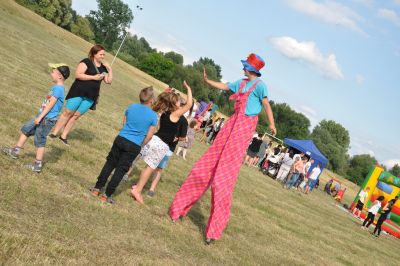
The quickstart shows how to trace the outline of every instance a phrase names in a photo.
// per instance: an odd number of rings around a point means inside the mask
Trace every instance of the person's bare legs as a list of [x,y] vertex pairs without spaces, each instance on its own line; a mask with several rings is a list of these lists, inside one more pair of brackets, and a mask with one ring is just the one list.
[[182,150],[182,147],[178,147],[176,154],[177,156],[181,156],[179,155]]
[[52,134],[54,135],[58,135],[61,130],[68,122],[73,115],[74,115],[75,111],[70,111],[72,110],[65,109],[58,120],[55,126],[54,127]]
[[155,171],[154,179],[153,180],[150,188],[151,189],[149,190],[154,192],[157,186],[157,185],[161,178],[161,174],[163,170],[164,169],[157,168]]
[[61,133],[61,138],[63,139],[67,139],[69,133],[74,125],[76,120],[78,120],[81,115],[77,110],[73,115],[68,121],[64,128],[62,135]]
[[28,138],[25,134],[21,133],[21,134],[15,146],[15,147],[22,148],[23,148],[23,147],[28,139]]
[[182,156],[185,161],[186,159],[186,157],[187,149],[183,148],[183,152],[182,153],[183,155]]
[[257,156],[255,156],[252,160],[251,164],[252,166],[256,166],[256,164],[258,161],[259,157]]
[[39,161],[43,161],[45,151],[45,147],[41,147],[37,148],[36,156],[36,160]]
[[243,164],[248,164],[249,158],[250,158],[247,154],[245,157],[245,161],[244,159]]
[[134,198],[140,203],[143,204],[144,202],[142,197],[141,194],[142,191],[147,182],[154,170],[150,166],[146,166],[146,168],[142,170],[137,185],[133,186],[131,190],[131,193]]

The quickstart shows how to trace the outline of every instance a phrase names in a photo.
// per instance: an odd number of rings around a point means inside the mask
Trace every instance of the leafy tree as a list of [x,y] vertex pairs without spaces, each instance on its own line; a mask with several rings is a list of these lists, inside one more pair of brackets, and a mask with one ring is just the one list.
[[131,10],[128,5],[124,3],[120,0],[97,0],[98,6],[98,11],[91,11],[87,17],[89,20],[92,28],[95,35],[95,41],[104,45],[107,49],[111,49],[115,41],[126,33],[126,29],[130,24],[133,19],[133,15]]
[[349,163],[349,167],[346,174],[347,178],[348,179],[353,182],[359,185],[361,185],[373,165],[377,163],[377,160],[373,157],[367,154],[363,154],[359,155],[355,155],[350,159]]
[[94,34],[91,29],[90,27],[90,23],[88,19],[78,15],[76,18],[75,22],[72,24],[71,28],[71,32],[77,35],[90,42],[94,40]]
[[327,168],[341,174],[344,174],[347,158],[347,152],[349,148],[350,140],[349,133],[343,126],[336,122],[331,120],[322,120],[313,130],[310,137],[315,143],[320,150],[328,157],[329,162]]
[[390,171],[392,174],[398,177],[400,177],[400,166],[399,164],[395,164]]
[[72,22],[72,17],[73,17],[71,5],[71,0],[17,0],[18,3],[27,7],[43,17],[57,25],[62,27],[68,30],[70,30]]
[[[293,110],[290,106],[285,103],[276,103],[270,100],[270,103],[274,116],[276,127],[278,132],[277,137],[282,139],[286,137],[297,139],[304,139],[309,137],[310,131],[309,132],[310,123],[309,119],[304,115]],[[263,113],[261,116],[259,125],[262,124],[266,128],[268,128],[268,122],[267,117],[264,111],[262,111]]]
[[179,65],[183,65],[183,62],[184,60],[182,55],[178,53],[176,53],[172,51],[165,53],[164,56],[165,58],[169,59],[175,63],[175,64]]
[[206,68],[207,74],[210,79],[217,80],[219,81],[222,77],[221,72],[221,67],[215,63],[212,59],[206,57],[202,57],[197,61],[193,62],[193,67],[197,69],[202,72],[203,70],[203,66],[207,67]]
[[174,63],[169,59],[164,58],[162,54],[158,53],[149,53],[140,58],[139,67],[142,70],[156,78],[163,81],[168,81],[172,80],[174,67]]

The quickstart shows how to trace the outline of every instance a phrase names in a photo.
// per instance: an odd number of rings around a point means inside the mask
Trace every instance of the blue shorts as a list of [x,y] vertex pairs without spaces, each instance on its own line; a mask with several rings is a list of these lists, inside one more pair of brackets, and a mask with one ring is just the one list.
[[161,169],[165,169],[167,166],[170,159],[172,155],[172,152],[169,151],[164,157],[161,161],[157,167],[157,168]]
[[54,125],[56,124],[57,120],[56,118],[50,119],[42,119],[40,123],[36,126],[34,123],[35,118],[33,118],[21,127],[21,132],[28,137],[33,136],[34,136],[34,143],[37,148],[41,147],[45,147],[47,138],[47,136],[50,132]]
[[86,97],[75,97],[67,100],[66,107],[68,110],[72,111],[76,111],[80,113],[82,115],[87,112],[94,102],[95,101]]
[[309,179],[308,178],[307,185],[310,187],[314,184],[315,180]]

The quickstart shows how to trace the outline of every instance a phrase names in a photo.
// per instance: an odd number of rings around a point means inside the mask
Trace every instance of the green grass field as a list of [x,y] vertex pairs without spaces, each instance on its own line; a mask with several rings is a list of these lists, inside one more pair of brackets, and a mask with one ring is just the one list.
[[[243,167],[235,190],[231,220],[221,240],[210,246],[204,245],[203,234],[210,208],[210,192],[192,209],[187,218],[173,225],[167,215],[168,208],[176,192],[196,159],[205,151],[206,147],[196,143],[186,162],[174,156],[164,174],[155,198],[146,200],[146,205],[140,206],[129,197],[129,187],[143,167],[141,162],[129,182],[121,184],[115,197],[117,204],[113,206],[103,204],[88,194],[88,188],[93,185],[122,122],[123,113],[127,105],[138,101],[137,94],[142,87],[150,85],[160,89],[166,85],[118,60],[114,66],[114,81],[111,87],[103,85],[98,110],[85,115],[78,123],[70,137],[71,147],[66,147],[55,141],[48,143],[45,168],[42,173],[36,174],[23,169],[22,165],[31,161],[34,157],[33,140],[29,141],[20,158],[16,161],[0,155],[0,265],[206,265],[400,265],[399,240],[386,235],[376,239],[360,228],[361,222],[336,207],[333,199],[318,190],[307,196],[293,191],[284,190],[277,182],[261,174],[253,168]],[[74,70],[79,61],[84,58],[91,45],[11,1],[3,0],[0,5],[0,125],[1,145],[13,145],[17,139],[21,125],[35,114],[51,84],[47,66],[47,62],[66,62]],[[346,181],[348,190],[344,200],[350,203],[358,188]],[[322,185],[332,173],[324,171]],[[71,85],[73,78],[67,81],[67,88]]]

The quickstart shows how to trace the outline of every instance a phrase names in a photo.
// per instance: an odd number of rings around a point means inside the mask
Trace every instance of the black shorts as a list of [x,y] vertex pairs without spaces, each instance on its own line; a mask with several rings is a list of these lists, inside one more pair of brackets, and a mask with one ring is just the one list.
[[363,210],[364,203],[362,203],[359,199],[356,206],[356,210],[357,209],[361,211]]

